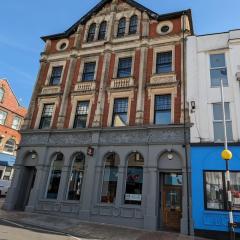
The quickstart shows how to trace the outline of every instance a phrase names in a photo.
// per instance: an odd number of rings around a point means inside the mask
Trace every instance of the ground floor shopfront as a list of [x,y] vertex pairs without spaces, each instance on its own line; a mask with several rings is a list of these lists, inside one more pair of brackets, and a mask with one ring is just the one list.
[[[228,230],[229,230],[228,225],[229,220],[226,202],[227,204],[225,173],[226,167],[225,162],[221,157],[221,153],[224,148],[221,146],[208,145],[192,145],[191,148],[192,183],[192,204],[194,228],[196,234],[217,239],[229,239]],[[233,158],[229,161],[229,165],[231,174],[231,184],[234,215],[234,221],[240,223],[240,145],[229,147],[233,154]],[[240,234],[240,227],[235,230]]]
[[48,212],[54,214],[61,214],[79,218],[83,220],[129,226],[147,229],[164,229],[178,231],[187,234],[191,227],[191,202],[189,198],[192,189],[186,184],[190,182],[190,174],[186,166],[186,154],[183,136],[183,126],[170,126],[168,127],[144,128],[129,128],[80,131],[28,132],[23,133],[21,148],[18,154],[13,182],[4,206],[5,209],[20,209],[28,211]]

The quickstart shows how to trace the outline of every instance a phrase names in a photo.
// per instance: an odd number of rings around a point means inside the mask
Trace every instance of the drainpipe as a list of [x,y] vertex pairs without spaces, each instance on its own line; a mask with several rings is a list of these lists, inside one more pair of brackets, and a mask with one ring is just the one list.
[[182,36],[183,38],[183,56],[182,60],[183,64],[183,81],[182,79],[183,85],[183,105],[184,111],[183,115],[184,119],[184,143],[186,166],[186,172],[187,190],[187,208],[188,234],[189,235],[191,234],[190,227],[190,200],[189,181],[189,167],[188,150],[187,145],[188,147],[187,130],[186,111],[186,61],[185,63],[186,57],[186,48],[185,29],[185,18],[186,14],[184,11],[183,16]]

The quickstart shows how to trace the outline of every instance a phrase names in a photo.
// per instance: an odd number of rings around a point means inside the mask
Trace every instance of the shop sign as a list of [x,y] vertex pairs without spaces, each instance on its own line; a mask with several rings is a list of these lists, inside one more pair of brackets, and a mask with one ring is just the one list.
[[140,194],[125,194],[125,200],[132,201],[141,201],[142,195]]

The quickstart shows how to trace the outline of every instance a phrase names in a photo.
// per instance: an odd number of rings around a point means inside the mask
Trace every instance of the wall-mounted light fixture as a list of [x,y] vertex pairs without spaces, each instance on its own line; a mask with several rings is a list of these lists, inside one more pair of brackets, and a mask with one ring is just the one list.
[[195,112],[196,108],[196,102],[195,101],[191,101],[191,113]]
[[167,155],[168,159],[168,160],[172,160],[173,159],[173,155],[172,151],[169,151]]

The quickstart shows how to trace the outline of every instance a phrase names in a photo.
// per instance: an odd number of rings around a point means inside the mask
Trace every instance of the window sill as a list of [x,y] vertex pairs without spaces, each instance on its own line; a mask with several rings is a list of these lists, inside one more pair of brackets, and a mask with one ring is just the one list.
[[131,41],[140,39],[140,38],[139,34],[133,34],[135,35],[131,34],[133,35],[125,35],[121,37],[117,37],[117,36],[111,41],[114,43],[122,42],[127,41]]
[[55,94],[59,94],[61,90],[61,89],[60,85],[55,85],[57,86],[46,86],[42,88],[41,95]]
[[104,39],[106,40],[98,40],[90,42],[85,42],[82,44],[82,48],[87,48],[99,46],[104,45],[104,43],[108,40]]
[[150,84],[156,85],[157,84],[170,84],[177,83],[176,76],[175,72],[169,72],[171,73],[157,74],[152,75],[152,76],[150,80]]

